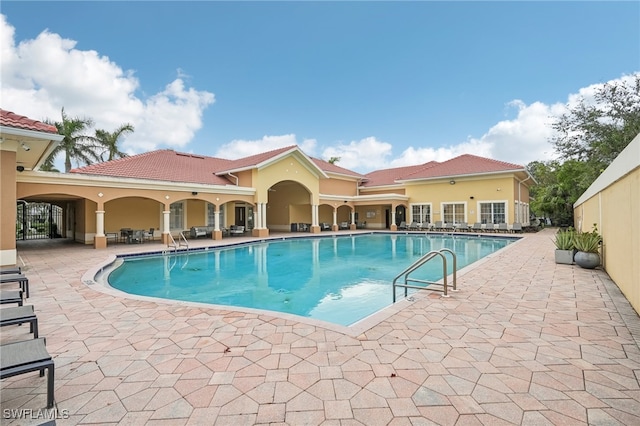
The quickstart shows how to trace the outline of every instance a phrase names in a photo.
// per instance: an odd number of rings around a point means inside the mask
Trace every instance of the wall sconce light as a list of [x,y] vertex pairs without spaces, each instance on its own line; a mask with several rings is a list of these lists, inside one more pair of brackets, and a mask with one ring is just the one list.
[[171,197],[169,195],[165,195],[165,199],[167,200]]
[[102,198],[104,195],[102,192],[100,192],[96,195],[98,195],[98,197]]
[[199,194],[198,193],[197,191],[192,191],[192,195],[194,196]]
[[30,151],[30,146],[23,142],[22,141],[21,146],[25,151]]
[[452,185],[455,185],[456,181],[455,183],[455,180],[450,180],[450,182],[448,182]]
[[216,201],[219,201],[221,199],[218,197],[216,197]]
[[501,191],[501,188],[497,188],[497,191]]
[[19,164],[16,168],[17,171],[19,172],[23,172],[25,170],[24,166],[20,165]]
[[471,198],[473,201],[474,197],[475,196],[470,196],[470,200]]

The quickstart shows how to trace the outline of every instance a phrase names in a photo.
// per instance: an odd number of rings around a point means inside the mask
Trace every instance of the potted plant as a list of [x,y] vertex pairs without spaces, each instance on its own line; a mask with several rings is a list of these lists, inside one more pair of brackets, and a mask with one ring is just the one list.
[[555,238],[554,242],[556,246],[555,259],[556,263],[561,264],[573,264],[574,258],[574,242],[575,232],[571,227],[567,229],[558,231]]
[[574,245],[577,252],[574,257],[575,263],[583,268],[592,269],[600,265],[600,256],[599,252],[602,241],[602,238],[598,231],[595,223],[592,232],[584,232],[576,233],[574,240]]

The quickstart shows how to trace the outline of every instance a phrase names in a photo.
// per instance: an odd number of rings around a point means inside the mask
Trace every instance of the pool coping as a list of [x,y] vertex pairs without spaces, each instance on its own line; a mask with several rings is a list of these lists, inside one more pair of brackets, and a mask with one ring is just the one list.
[[[143,252],[112,254],[93,268],[88,269],[82,276],[81,280],[86,286],[102,293],[121,298],[180,306],[198,307],[227,312],[235,311],[289,320],[320,327],[333,331],[356,337],[376,326],[388,318],[426,297],[437,297],[444,298],[443,293],[432,291],[418,291],[367,316],[348,326],[341,325],[327,321],[281,312],[261,309],[197,302],[176,300],[131,294],[117,289],[111,286],[102,278],[107,270],[112,268],[118,259],[132,257],[156,256],[166,254],[168,250],[156,250],[152,252]],[[366,231],[344,234],[288,236],[279,236],[258,238],[225,244],[220,244],[176,250],[176,253],[199,252],[256,244],[268,241],[276,241],[305,238],[340,238],[358,235],[377,234],[404,235],[441,235],[486,238],[512,238],[514,242],[456,271],[456,277],[459,278],[484,264],[489,260],[519,243],[525,237],[513,235],[501,235],[466,233],[434,232],[386,231]],[[453,281],[453,273],[447,276],[448,283]],[[461,291],[458,287],[455,291],[449,288],[449,292],[454,294]]]

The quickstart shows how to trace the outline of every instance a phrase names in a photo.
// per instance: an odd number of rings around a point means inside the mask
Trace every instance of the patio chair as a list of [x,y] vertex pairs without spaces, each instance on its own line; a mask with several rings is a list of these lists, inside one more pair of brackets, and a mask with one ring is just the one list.
[[345,230],[350,228],[349,223],[345,221],[340,223],[339,228],[341,230]]
[[245,227],[243,226],[232,226],[229,232],[231,236],[239,236],[243,235],[245,231]]
[[42,378],[44,375],[44,370],[48,369],[47,386],[47,408],[53,408],[54,404],[54,372],[55,366],[52,358],[46,349],[44,338],[38,338],[36,339],[8,343],[0,345],[0,379],[4,379],[10,377],[35,371],[39,371]]
[[190,237],[196,239],[201,236],[205,236],[206,238],[206,230],[203,228],[195,227],[191,227],[190,230]]
[[32,305],[25,305],[23,306],[11,307],[0,309],[0,327],[11,325],[26,323],[30,323],[30,333],[34,333],[34,338],[38,338],[38,321]]
[[0,268],[0,274],[21,274],[21,267],[17,266],[15,267],[4,267]]
[[143,232],[143,238],[147,241],[151,241],[155,238],[154,237],[155,228],[150,228],[148,232],[146,231]]
[[436,221],[434,225],[434,229],[437,231],[439,231],[443,230],[443,222],[441,221]]
[[397,228],[399,230],[406,230],[407,228],[406,222],[405,221],[401,221]]
[[16,283],[24,293],[27,299],[29,296],[29,280],[25,275],[21,274],[0,274],[0,284]]
[[482,230],[482,224],[479,222],[477,222],[472,225],[471,230],[479,232],[483,231]]
[[511,232],[514,233],[522,233],[523,231],[522,224],[520,223],[514,222],[511,227]]
[[23,292],[20,288],[20,290],[6,290],[0,291],[0,304],[5,304],[16,303],[20,306],[23,306]]
[[320,223],[320,227],[321,231],[330,231],[331,229],[331,227],[329,223]]
[[133,230],[131,234],[130,241],[130,243],[143,243],[144,239],[143,235],[145,231],[141,230]]
[[408,228],[410,230],[419,230],[419,226],[417,222],[413,221],[415,222],[411,222]]
[[500,223],[496,229],[496,232],[505,232],[505,233],[509,231],[508,226],[506,223]]

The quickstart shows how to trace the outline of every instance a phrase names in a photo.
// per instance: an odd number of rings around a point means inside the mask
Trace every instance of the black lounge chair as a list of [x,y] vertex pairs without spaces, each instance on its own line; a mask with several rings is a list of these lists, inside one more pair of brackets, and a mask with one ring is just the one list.
[[1,267],[0,270],[0,274],[21,274],[21,267],[17,266],[13,267]]
[[43,338],[29,340],[10,343],[0,345],[0,380],[18,375],[35,371],[40,371],[40,376],[44,377],[44,370],[48,369],[47,388],[47,408],[53,408],[54,404],[54,372],[55,366],[52,358],[46,349],[45,342]]
[[29,280],[25,275],[21,274],[0,274],[0,284],[13,283],[18,283],[21,289],[25,294],[26,298],[30,297],[29,296]]
[[0,327],[5,326],[26,323],[26,322],[30,323],[30,333],[34,333],[34,338],[38,338],[38,321],[32,305],[23,305],[25,306],[12,307],[0,309]]
[[21,289],[19,290],[4,290],[0,292],[0,304],[5,304],[16,303],[20,306],[23,306],[23,293]]

